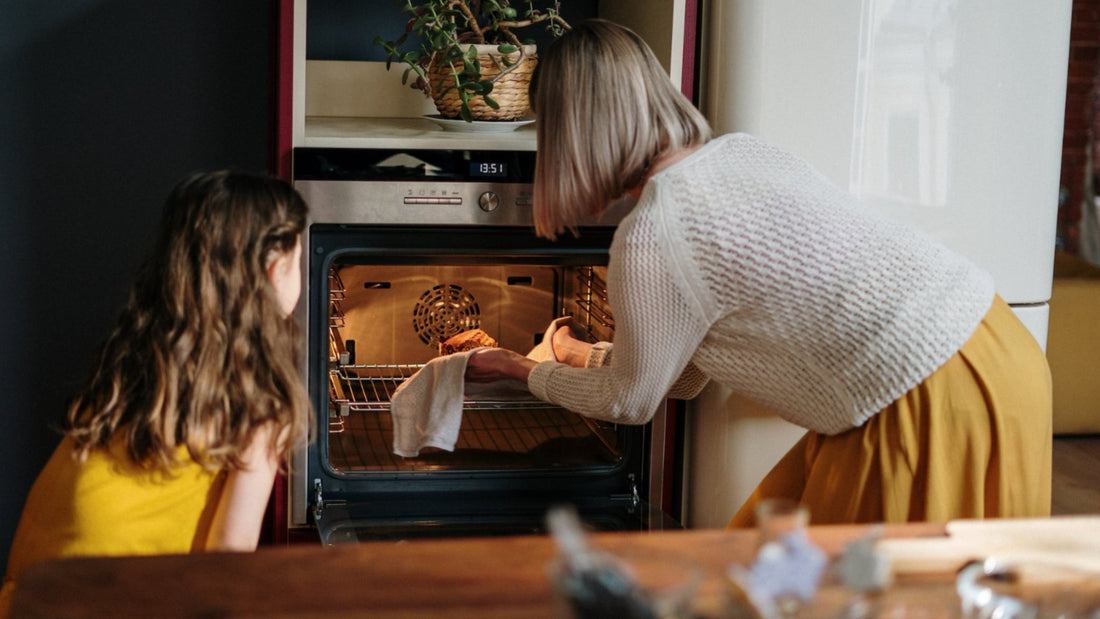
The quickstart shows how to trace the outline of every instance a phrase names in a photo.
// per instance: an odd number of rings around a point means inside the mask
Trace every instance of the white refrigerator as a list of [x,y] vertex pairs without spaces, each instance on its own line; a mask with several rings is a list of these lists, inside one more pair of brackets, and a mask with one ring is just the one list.
[[[1054,248],[1072,0],[713,0],[703,3],[700,63],[700,105],[718,133],[745,131],[806,158],[839,185],[887,215],[916,224],[993,273],[998,293],[1007,300],[1040,343],[1045,345]],[[686,520],[692,528],[723,527],[760,479],[804,431],[718,387],[710,386],[689,406]]]

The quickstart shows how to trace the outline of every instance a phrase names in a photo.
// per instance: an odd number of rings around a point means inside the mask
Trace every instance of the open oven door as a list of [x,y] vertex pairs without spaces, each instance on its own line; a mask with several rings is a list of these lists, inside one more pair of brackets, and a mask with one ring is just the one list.
[[568,313],[596,340],[612,340],[613,330],[603,278],[613,228],[588,228],[577,239],[538,240],[527,227],[431,226],[360,226],[313,224],[309,231],[308,275],[313,293],[309,299],[309,385],[318,417],[317,437],[308,453],[309,516],[325,545],[369,540],[543,533],[546,510],[558,504],[572,504],[588,524],[598,530],[649,530],[681,527],[660,505],[663,465],[674,446],[665,440],[666,412],[662,409],[648,425],[628,426],[596,421],[540,401],[527,393],[466,393],[458,441],[452,451],[425,449],[411,459],[394,454],[390,399],[395,389],[438,353],[438,338],[469,328],[481,328],[515,351],[536,346],[550,320]]

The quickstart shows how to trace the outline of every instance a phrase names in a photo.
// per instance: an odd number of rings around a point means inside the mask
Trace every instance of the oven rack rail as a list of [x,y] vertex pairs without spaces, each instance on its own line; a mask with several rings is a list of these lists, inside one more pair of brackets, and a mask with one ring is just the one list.
[[[346,416],[351,413],[389,413],[392,397],[397,388],[425,365],[423,364],[402,364],[390,365],[360,364],[356,365],[339,365],[329,371],[330,385],[330,400],[334,409],[332,413],[337,416]],[[510,389],[506,396],[488,394],[484,396],[468,397],[464,400],[464,410],[543,410],[559,408],[554,405],[544,402],[525,392]]]
[[[388,365],[366,364],[334,365],[329,373],[330,389],[329,434],[342,434],[346,429],[344,419],[354,413],[390,414],[392,395],[401,384],[422,368],[425,364],[404,364]],[[566,412],[561,407],[541,401],[529,393],[510,386],[507,390],[507,397],[490,397],[481,395],[464,399],[463,412],[481,412],[490,414],[501,411],[556,414]],[[606,433],[614,431],[615,425],[580,416],[576,416],[611,453],[617,450]]]

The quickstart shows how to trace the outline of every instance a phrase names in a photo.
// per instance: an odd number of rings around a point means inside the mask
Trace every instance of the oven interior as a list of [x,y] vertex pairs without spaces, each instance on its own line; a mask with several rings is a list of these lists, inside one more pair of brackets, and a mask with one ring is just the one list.
[[338,472],[542,469],[575,466],[613,466],[622,459],[616,428],[539,401],[523,389],[510,385],[469,385],[464,403],[462,428],[453,453],[428,448],[416,459],[392,454],[393,431],[389,405],[391,396],[401,383],[437,355],[442,341],[467,330],[482,329],[504,347],[524,353],[538,345],[549,322],[560,315],[572,315],[593,341],[611,338],[613,325],[607,308],[603,266],[563,267],[546,265],[386,266],[336,262],[330,268],[328,440],[329,465]]

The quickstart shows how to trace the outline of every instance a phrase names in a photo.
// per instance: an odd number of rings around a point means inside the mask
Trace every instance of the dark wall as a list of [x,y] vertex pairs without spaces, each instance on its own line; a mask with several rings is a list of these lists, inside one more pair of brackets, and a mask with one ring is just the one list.
[[271,0],[188,0],[182,3],[139,0],[4,0],[0,28],[0,485],[0,569],[5,563],[26,492],[58,440],[51,428],[60,420],[65,399],[83,376],[96,346],[107,334],[125,298],[130,277],[149,248],[162,202],[177,179],[194,170],[233,167],[261,171],[267,168],[271,136]]

